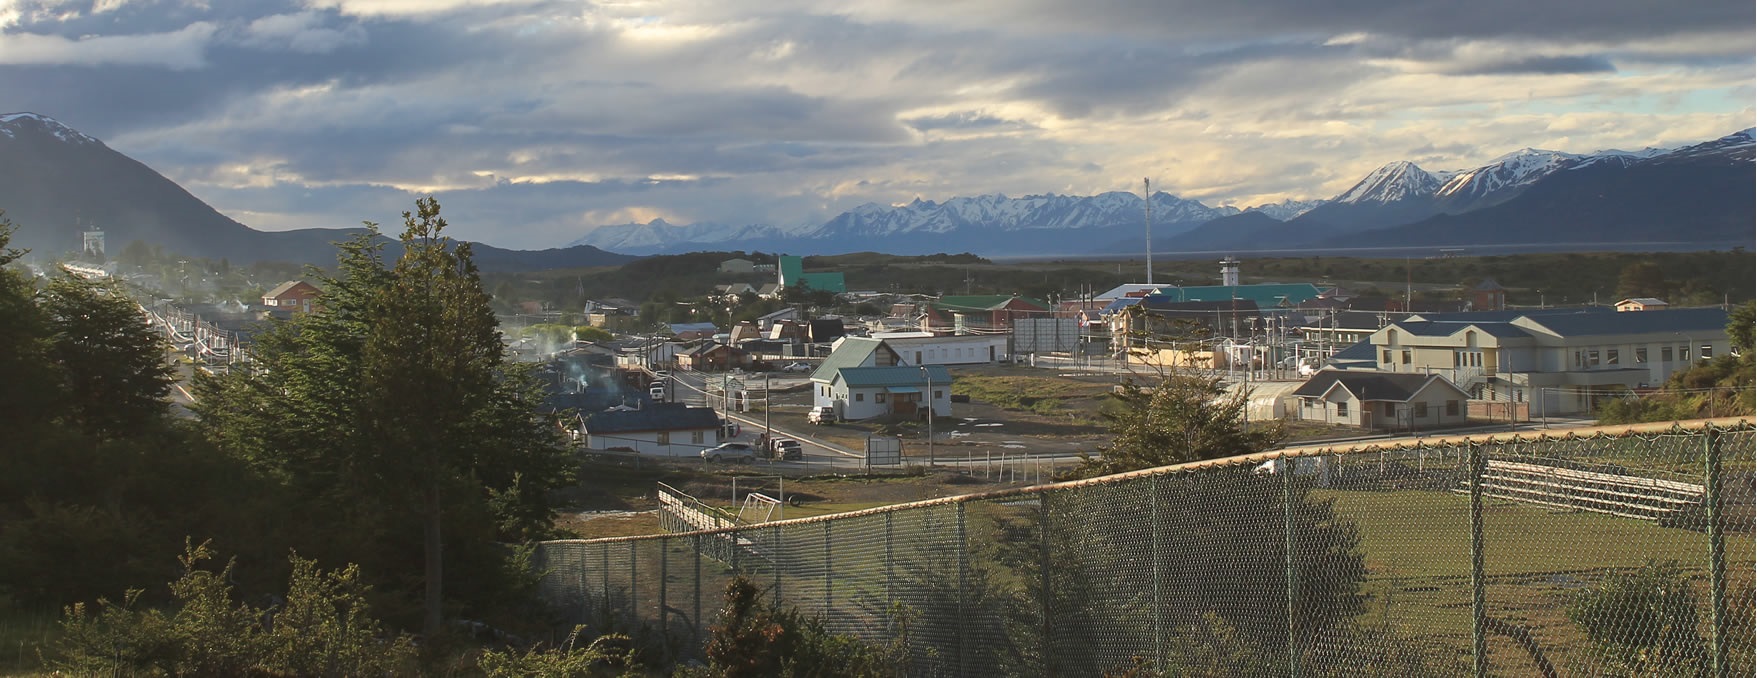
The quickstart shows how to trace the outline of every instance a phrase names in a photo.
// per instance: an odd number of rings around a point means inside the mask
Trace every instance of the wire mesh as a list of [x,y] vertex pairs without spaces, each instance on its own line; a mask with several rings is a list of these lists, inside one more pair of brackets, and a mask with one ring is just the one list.
[[543,543],[534,556],[541,594],[566,617],[598,630],[658,634],[676,658],[699,657],[730,577],[742,574],[763,589],[766,600],[818,619],[832,632],[902,648],[909,675],[1085,676],[1149,666],[1170,675],[1307,676],[1493,675],[1722,676],[1753,675],[1753,523],[1757,445],[1749,424],[1719,429],[1699,426],[1631,435],[1514,436],[1390,447],[1299,451],[872,510],[843,515],[661,537]]

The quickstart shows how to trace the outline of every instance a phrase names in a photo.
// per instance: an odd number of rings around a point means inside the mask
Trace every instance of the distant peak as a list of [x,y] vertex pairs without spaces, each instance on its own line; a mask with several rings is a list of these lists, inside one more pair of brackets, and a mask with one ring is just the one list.
[[52,135],[61,141],[77,143],[97,143],[96,139],[83,134],[52,118],[32,112],[15,112],[17,113],[0,114],[0,135],[13,139],[18,131],[41,131]]

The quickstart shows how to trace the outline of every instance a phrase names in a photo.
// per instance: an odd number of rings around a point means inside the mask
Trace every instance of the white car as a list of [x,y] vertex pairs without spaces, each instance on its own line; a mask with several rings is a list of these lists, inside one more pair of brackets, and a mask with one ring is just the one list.
[[756,458],[756,451],[749,443],[733,442],[726,442],[714,447],[705,449],[700,452],[701,459],[713,463],[731,461],[748,464],[753,462]]
[[798,362],[794,362],[784,366],[781,370],[788,372],[808,372],[813,369],[810,365]]

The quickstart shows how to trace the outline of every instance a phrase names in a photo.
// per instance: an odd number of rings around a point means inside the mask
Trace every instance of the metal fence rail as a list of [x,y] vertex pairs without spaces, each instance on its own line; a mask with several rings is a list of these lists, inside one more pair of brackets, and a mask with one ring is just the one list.
[[[927,501],[831,516],[682,534],[542,543],[534,556],[543,596],[579,624],[660,639],[681,657],[698,656],[728,579],[739,573],[762,585],[772,600],[823,620],[830,630],[877,641],[903,641],[912,675],[1085,676],[1131,667],[1138,659],[1171,675],[1317,676],[1402,675],[1753,675],[1753,433],[1749,421],[1717,420],[1670,425],[1586,429],[1564,436],[1520,434],[1431,439],[1341,449],[1298,448],[1066,483]],[[1644,508],[1638,511],[1606,511],[1618,503]]]

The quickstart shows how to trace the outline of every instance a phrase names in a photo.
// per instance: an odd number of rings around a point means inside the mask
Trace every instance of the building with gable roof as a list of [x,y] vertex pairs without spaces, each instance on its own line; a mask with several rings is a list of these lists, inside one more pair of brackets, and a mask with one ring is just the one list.
[[910,418],[925,417],[927,407],[932,406],[935,416],[949,416],[951,412],[949,395],[952,379],[950,372],[943,365],[844,367],[839,366],[823,367],[813,373],[814,407],[834,407],[840,420],[859,420],[887,416]]
[[1052,312],[1049,304],[1038,300],[1017,295],[946,295],[926,304],[923,331],[946,331],[957,333],[988,331],[1009,331],[1014,319],[1051,317]]
[[830,292],[840,294],[846,291],[845,281],[843,272],[827,272],[807,273],[803,272],[803,259],[797,256],[781,255],[777,259],[778,288],[789,288],[802,285],[809,290]]
[[581,429],[584,434],[584,445],[587,449],[604,450],[624,449],[646,454],[680,457],[694,457],[703,449],[719,444],[725,431],[719,416],[712,408],[690,407],[680,403],[652,403],[637,409],[614,409],[581,416]]
[[1727,332],[1728,312],[1718,307],[1669,310],[1663,313],[1619,313],[1609,308],[1589,307],[1459,313],[1416,314],[1375,331],[1368,340],[1376,350],[1376,371],[1444,375],[1478,400],[1525,403],[1533,416],[1591,413],[1600,398],[1621,396],[1630,390],[1661,384],[1674,373],[1731,350]]
[[263,295],[262,300],[264,305],[275,311],[286,311],[307,313],[313,310],[322,291],[311,283],[301,280],[291,280],[280,284]]
[[1456,426],[1466,423],[1468,394],[1440,375],[1428,374],[1333,370],[1327,369],[1315,374],[1290,395],[1299,402],[1295,411],[1301,420],[1355,426],[1369,429],[1409,431]]

